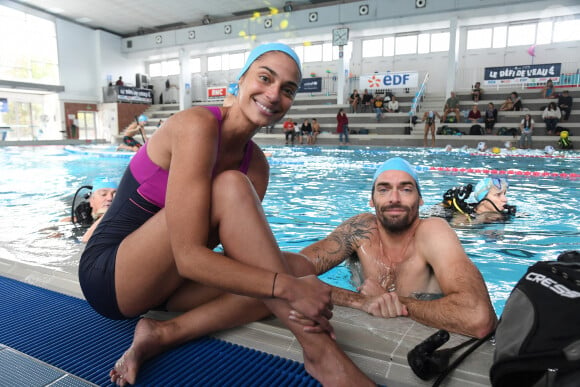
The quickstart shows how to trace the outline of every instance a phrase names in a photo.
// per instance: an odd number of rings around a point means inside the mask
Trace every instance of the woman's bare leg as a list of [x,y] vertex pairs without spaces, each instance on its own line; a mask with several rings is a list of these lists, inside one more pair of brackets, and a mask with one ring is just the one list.
[[[296,336],[303,347],[305,364],[307,371],[324,384],[351,384],[355,380],[373,383],[361,373],[341,350],[328,334],[305,333],[302,326],[289,320],[290,305],[283,299],[270,299],[263,302],[255,299],[228,294],[219,296],[219,291],[199,288],[179,277],[171,253],[164,214],[157,214],[141,228],[129,236],[119,249],[117,268],[117,291],[121,308],[124,312],[148,309],[165,301],[171,309],[187,308],[187,299],[203,303],[179,316],[171,320],[160,322],[144,319],[136,327],[133,344],[117,363],[111,374],[111,381],[121,385],[135,382],[140,365],[147,359],[175,346],[215,331],[233,327],[265,317],[272,311]],[[265,219],[259,200],[246,177],[236,172],[219,176],[214,183],[212,203],[212,226],[219,228],[219,236],[224,246],[227,256],[247,263],[283,273],[297,271],[301,269],[288,268]],[[126,292],[134,294],[123,298]],[[244,225],[240,227],[242,218]]]

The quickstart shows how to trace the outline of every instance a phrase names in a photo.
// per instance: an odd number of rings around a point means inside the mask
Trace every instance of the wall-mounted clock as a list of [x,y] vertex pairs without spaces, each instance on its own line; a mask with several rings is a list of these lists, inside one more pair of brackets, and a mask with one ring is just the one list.
[[343,46],[348,44],[349,38],[349,29],[347,28],[337,28],[333,30],[332,36],[332,40],[333,46]]

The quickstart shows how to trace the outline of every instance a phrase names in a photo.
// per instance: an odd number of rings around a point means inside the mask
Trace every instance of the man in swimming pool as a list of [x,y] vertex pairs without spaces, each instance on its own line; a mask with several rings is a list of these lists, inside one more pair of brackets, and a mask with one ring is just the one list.
[[405,159],[393,158],[380,165],[374,176],[370,204],[375,209],[375,213],[363,213],[346,220],[324,239],[305,248],[300,252],[311,260],[317,273],[323,273],[343,262],[359,262],[364,278],[358,293],[333,287],[332,298],[335,304],[360,309],[370,314],[387,318],[401,316],[407,316],[423,324],[470,336],[481,338],[494,329],[497,319],[481,274],[465,253],[456,234],[444,219],[438,218],[419,219],[419,206],[423,204],[417,175],[413,167]]
[[[84,227],[89,227],[85,232],[81,241],[86,243],[92,235],[95,229],[99,223],[102,217],[111,205],[114,197],[117,191],[117,183],[109,178],[97,177],[93,181],[90,195],[87,202],[83,202],[75,207],[75,223],[79,224]],[[60,220],[65,223],[72,221],[71,217],[66,217]],[[62,236],[62,233],[52,234],[52,237]]]

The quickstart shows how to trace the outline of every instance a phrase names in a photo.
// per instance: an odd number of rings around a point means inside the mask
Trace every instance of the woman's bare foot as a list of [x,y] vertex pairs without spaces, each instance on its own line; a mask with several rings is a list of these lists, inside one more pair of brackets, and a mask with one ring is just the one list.
[[124,386],[128,384],[135,384],[140,366],[148,359],[162,351],[159,345],[159,334],[157,329],[160,322],[151,319],[143,318],[136,325],[132,344],[128,349],[115,364],[114,368],[110,372],[110,378],[111,382],[120,386]]
[[311,351],[310,356],[304,351],[303,353],[304,365],[307,372],[324,386],[342,386],[347,387],[355,385],[360,386],[377,386],[374,382],[364,374],[338,346],[334,340],[332,342],[319,348],[323,351]]

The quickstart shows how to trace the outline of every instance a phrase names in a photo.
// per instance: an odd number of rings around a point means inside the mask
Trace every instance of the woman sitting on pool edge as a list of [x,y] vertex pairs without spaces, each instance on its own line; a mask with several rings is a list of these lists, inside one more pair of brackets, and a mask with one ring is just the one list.
[[[97,312],[110,319],[129,319],[158,308],[182,313],[164,322],[143,317],[137,323],[132,344],[115,365],[110,374],[111,382],[122,386],[137,383],[139,369],[143,362],[165,351],[210,333],[242,325],[275,314],[294,335],[302,347],[305,370],[323,385],[371,385],[372,381],[364,375],[338,346],[329,320],[332,316],[331,288],[307,271],[309,262],[281,251],[268,224],[261,202],[265,196],[269,181],[269,165],[262,150],[251,140],[260,128],[281,120],[291,107],[302,77],[298,55],[288,46],[278,42],[255,47],[237,78],[237,84],[232,89],[234,97],[229,107],[193,107],[175,114],[161,126],[131,159],[112,204],[87,244],[79,262],[79,281],[86,299]],[[304,326],[291,319],[292,310],[308,316],[308,323],[321,327],[323,334],[306,333]],[[213,251],[220,243],[224,253]]]
[[[450,189],[444,194],[443,202],[434,207],[431,212],[431,216],[437,216],[445,218],[449,220],[451,224],[458,225],[468,223],[489,223],[507,220],[511,216],[516,215],[516,206],[508,205],[508,201],[506,196],[509,185],[508,181],[504,178],[492,177],[485,177],[476,184],[475,188],[470,184]],[[471,196],[476,202],[469,202],[465,201]]]

